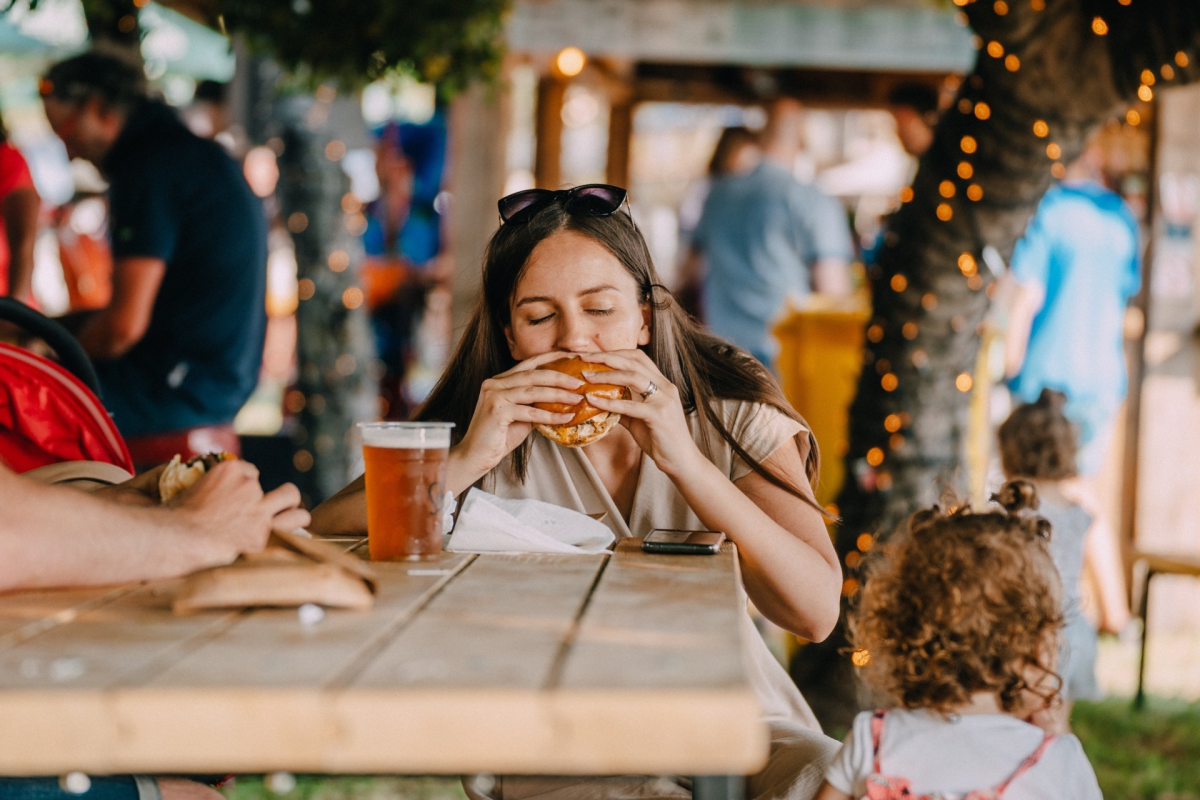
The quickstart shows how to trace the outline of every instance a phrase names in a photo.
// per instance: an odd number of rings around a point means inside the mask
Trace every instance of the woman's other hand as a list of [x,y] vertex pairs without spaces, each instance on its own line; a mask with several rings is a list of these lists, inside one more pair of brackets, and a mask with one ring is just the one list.
[[[604,364],[614,370],[603,372],[597,382],[620,385],[629,389],[632,400],[618,400],[589,395],[589,403],[597,408],[622,415],[621,424],[627,428],[640,448],[651,458],[663,473],[674,478],[703,457],[696,445],[687,424],[678,389],[663,376],[651,359],[641,349],[591,353],[580,356],[586,361]],[[652,383],[656,390],[646,395]]]
[[[452,451],[451,458],[464,460],[468,473],[473,475],[467,486],[495,467],[529,435],[534,424],[560,425],[571,421],[572,413],[555,413],[536,408],[534,403],[552,403],[577,404],[581,398],[574,390],[583,385],[583,381],[556,371],[538,369],[543,365],[569,355],[561,352],[549,352],[527,359],[511,369],[483,382],[473,417],[466,433],[461,441]],[[452,487],[451,491],[458,493],[467,487]]]

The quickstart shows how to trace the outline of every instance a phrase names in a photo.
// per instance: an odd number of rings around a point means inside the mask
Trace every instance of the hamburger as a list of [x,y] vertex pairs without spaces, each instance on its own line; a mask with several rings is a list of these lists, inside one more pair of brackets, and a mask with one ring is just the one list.
[[[597,409],[588,402],[590,395],[611,399],[630,399],[630,394],[627,388],[618,385],[586,382],[575,390],[583,399],[575,405],[559,403],[536,403],[535,407],[555,413],[574,413],[570,422],[560,425],[536,424],[535,428],[544,436],[562,445],[573,447],[585,446],[599,440],[614,428],[620,419],[620,415]],[[539,368],[557,371],[585,381],[583,371],[596,372],[614,371],[612,367],[599,363],[587,362],[577,357],[569,357],[550,362]]]
[[205,473],[223,461],[236,459],[234,455],[222,452],[195,456],[183,463],[181,456],[177,454],[160,474],[158,485],[160,501],[164,503],[197,482]]

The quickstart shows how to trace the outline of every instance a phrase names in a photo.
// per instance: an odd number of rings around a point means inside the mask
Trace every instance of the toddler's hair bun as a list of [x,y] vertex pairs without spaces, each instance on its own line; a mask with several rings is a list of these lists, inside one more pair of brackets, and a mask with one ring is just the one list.
[[933,506],[916,511],[909,518],[908,525],[909,533],[915,535],[919,534],[928,529],[938,521],[945,517],[939,505],[933,505]]
[[1038,498],[1036,489],[1032,483],[1019,479],[1006,482],[991,498],[991,501],[997,503],[1005,509],[1009,514],[1014,515],[1025,510],[1036,510],[1038,506]]
[[1055,412],[1062,413],[1068,400],[1067,395],[1060,391],[1049,388],[1043,388],[1036,402],[1037,406],[1049,409]]

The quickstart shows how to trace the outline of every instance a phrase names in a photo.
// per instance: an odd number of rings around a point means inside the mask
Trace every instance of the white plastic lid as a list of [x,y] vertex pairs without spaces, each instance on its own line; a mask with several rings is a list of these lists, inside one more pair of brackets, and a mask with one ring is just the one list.
[[380,422],[378,423],[359,423],[364,445],[373,447],[403,449],[422,449],[449,448],[451,439],[451,433],[454,423],[442,422]]

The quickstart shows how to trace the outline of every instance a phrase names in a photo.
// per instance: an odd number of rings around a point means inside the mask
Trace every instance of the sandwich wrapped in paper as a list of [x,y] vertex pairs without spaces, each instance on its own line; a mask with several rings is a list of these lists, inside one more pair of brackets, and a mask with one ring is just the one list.
[[[376,585],[375,574],[365,562],[329,543],[287,532],[273,531],[264,550],[242,555],[231,564],[199,571],[187,577],[174,598],[173,611],[183,614],[205,610],[254,607],[296,607],[310,603],[333,608],[364,609],[372,607]],[[159,489],[161,501],[165,502],[192,485],[209,469],[222,461],[237,457],[223,453],[195,457],[184,463],[177,454],[160,476]]]
[[174,598],[173,609],[178,615],[205,610],[256,607],[298,607],[309,603],[327,607],[366,610],[373,605],[377,577],[367,563],[329,543],[276,530],[262,552],[243,555],[231,564],[194,573],[187,578]]

